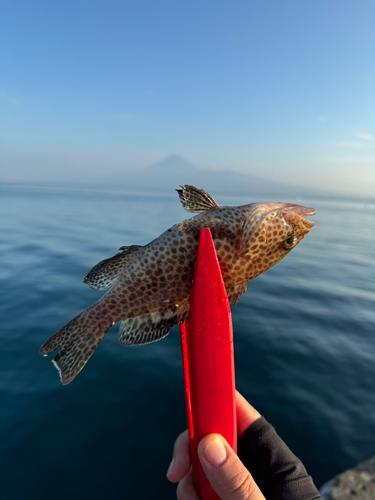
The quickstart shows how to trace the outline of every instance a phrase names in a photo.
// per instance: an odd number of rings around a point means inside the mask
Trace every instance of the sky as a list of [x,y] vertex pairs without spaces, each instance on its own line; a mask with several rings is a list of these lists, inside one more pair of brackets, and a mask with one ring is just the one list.
[[0,26],[0,180],[37,181],[90,179],[101,173],[118,176],[122,171],[149,166],[172,154],[178,154],[200,168],[234,170],[288,183],[372,197],[375,192],[375,2],[371,0],[226,0],[120,0],[78,0],[44,1],[2,0]]

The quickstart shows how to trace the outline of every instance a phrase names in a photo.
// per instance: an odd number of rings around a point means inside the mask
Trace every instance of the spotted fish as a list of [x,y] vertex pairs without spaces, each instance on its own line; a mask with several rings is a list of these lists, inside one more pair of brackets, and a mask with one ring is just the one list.
[[78,374],[112,325],[120,321],[119,342],[125,346],[145,344],[159,340],[167,335],[173,326],[188,318],[190,297],[199,233],[202,228],[210,228],[230,303],[235,304],[246,289],[248,281],[261,274],[279,261],[307,235],[314,224],[304,218],[315,214],[315,210],[294,204],[278,203],[255,203],[237,207],[220,207],[207,192],[188,185],[182,185],[178,193],[184,209],[198,215],[173,226],[147,245],[143,246],[134,245],[121,247],[116,255],[100,262],[83,279],[92,288],[98,290],[110,289],[100,300],[73,319],[42,345],[40,352],[44,357],[60,349],[53,361],[59,372],[62,384],[68,384]]

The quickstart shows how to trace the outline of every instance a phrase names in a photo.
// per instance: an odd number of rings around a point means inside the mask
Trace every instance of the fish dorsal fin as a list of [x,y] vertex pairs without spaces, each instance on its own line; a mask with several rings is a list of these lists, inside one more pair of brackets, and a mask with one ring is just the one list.
[[142,247],[137,245],[130,246],[125,246],[120,248],[120,253],[118,253],[112,257],[104,260],[95,265],[86,276],[84,279],[84,283],[88,284],[92,288],[96,290],[104,290],[110,287],[116,280],[121,272],[126,266],[131,259],[134,252],[138,251]]
[[178,194],[183,207],[187,212],[192,213],[199,213],[204,212],[211,209],[219,208],[219,206],[216,202],[207,192],[203,190],[190,185],[181,185],[182,190],[177,189]]

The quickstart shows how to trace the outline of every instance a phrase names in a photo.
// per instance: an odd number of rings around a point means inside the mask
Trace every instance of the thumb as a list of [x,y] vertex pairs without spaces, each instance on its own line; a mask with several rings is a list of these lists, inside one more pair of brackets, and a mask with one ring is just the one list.
[[204,471],[209,481],[213,488],[219,496],[221,500],[266,500],[249,472],[224,438],[218,434],[209,434],[200,441],[198,448],[198,455]]

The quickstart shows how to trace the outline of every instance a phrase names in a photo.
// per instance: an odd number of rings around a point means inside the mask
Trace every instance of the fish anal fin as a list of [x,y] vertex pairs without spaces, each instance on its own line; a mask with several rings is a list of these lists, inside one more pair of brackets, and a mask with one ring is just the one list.
[[116,280],[121,272],[126,266],[131,259],[133,253],[139,250],[140,246],[133,245],[129,247],[121,247],[119,253],[112,257],[101,261],[92,268],[86,276],[83,281],[95,290],[104,290],[110,287]]
[[119,332],[119,342],[124,346],[142,345],[158,341],[167,336],[173,326],[186,319],[188,315],[188,303],[183,306],[162,311],[158,311],[136,317],[126,319],[121,322]]
[[207,192],[203,190],[190,185],[181,185],[181,189],[176,190],[179,196],[182,205],[185,210],[190,213],[199,213],[207,211],[207,210],[219,208],[219,206],[216,202]]

